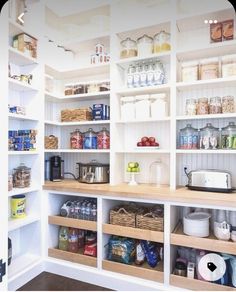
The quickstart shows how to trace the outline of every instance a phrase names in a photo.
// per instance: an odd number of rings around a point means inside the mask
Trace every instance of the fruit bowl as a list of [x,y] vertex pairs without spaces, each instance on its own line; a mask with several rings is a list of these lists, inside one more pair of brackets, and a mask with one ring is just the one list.
[[157,142],[155,137],[148,137],[144,136],[144,138],[143,136],[139,142],[137,142],[137,148],[141,148],[143,149],[145,148],[152,149],[156,148],[157,150],[159,147],[159,143]]

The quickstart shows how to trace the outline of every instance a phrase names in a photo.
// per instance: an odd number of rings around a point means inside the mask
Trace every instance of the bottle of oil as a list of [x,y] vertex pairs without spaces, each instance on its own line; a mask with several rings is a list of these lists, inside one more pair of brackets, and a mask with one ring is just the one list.
[[67,227],[62,227],[64,226],[60,227],[59,234],[59,249],[64,251],[68,251],[68,242],[69,228]]

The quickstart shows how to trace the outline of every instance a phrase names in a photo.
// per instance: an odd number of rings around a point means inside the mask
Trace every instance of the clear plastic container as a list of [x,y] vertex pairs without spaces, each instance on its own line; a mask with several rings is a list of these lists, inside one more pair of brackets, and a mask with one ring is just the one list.
[[160,31],[160,32],[154,35],[154,42],[153,49],[153,53],[156,53],[168,51],[171,49],[170,40],[170,33],[168,33],[164,31]]
[[204,98],[200,98],[198,99],[197,108],[197,115],[204,115],[209,114],[209,109],[208,98],[202,97]]
[[103,127],[101,131],[98,132],[97,137],[97,148],[100,149],[110,149],[110,134],[108,130],[104,127]]
[[222,77],[226,77],[235,76],[236,74],[236,54],[231,54],[233,55],[227,55],[222,57]]
[[138,120],[142,120],[149,119],[150,117],[150,102],[149,95],[140,95],[135,97],[135,109],[136,119]]
[[207,150],[212,149],[218,149],[220,145],[220,132],[218,128],[213,127],[211,123],[207,123],[207,125],[203,128],[200,129],[200,138],[199,143],[200,149],[203,149]]
[[187,124],[185,128],[181,129],[180,128],[179,135],[179,149],[197,149],[198,147],[198,130],[192,127],[191,124]]
[[160,93],[162,94],[156,94],[150,95],[150,104],[151,118],[163,118],[167,116],[168,114],[168,108],[167,104],[166,95],[165,93]]
[[137,45],[136,41],[135,41],[128,37],[128,38],[124,39],[126,40],[121,41],[121,47],[120,58],[128,58],[137,56]]
[[196,115],[197,111],[197,100],[193,98],[189,98],[191,99],[187,99],[186,102],[185,110],[185,114],[189,116]]
[[149,183],[153,184],[158,187],[162,186],[161,185],[163,174],[163,165],[161,159],[157,159],[157,160],[152,162],[149,167]]
[[222,113],[234,113],[235,111],[235,106],[234,97],[232,96],[224,96],[222,99]]
[[152,54],[153,50],[153,38],[145,34],[143,36],[137,39],[138,56],[146,56]]
[[190,82],[197,81],[198,79],[198,61],[190,61],[186,62],[183,62],[181,66],[182,76],[182,81],[185,82]]
[[13,186],[16,188],[21,188],[30,187],[31,179],[31,169],[32,168],[26,167],[24,163],[22,163],[16,168],[14,168],[13,177]]
[[127,71],[127,79],[126,83],[128,88],[130,88],[134,87],[134,80],[135,66],[131,64],[130,64]]
[[92,128],[89,128],[88,131],[87,131],[84,133],[83,146],[84,149],[97,149],[97,135],[93,130]]
[[207,59],[202,59],[200,62],[200,79],[203,80],[214,79],[219,77],[219,62],[218,58],[209,58]]
[[65,85],[65,89],[64,94],[67,95],[73,95],[74,93],[74,84],[70,83],[66,84]]
[[234,122],[229,122],[228,126],[222,128],[221,137],[221,148],[226,149],[236,149],[236,126]]
[[210,98],[209,109],[209,114],[217,114],[222,113],[222,111],[221,98],[219,97],[212,97]]
[[165,83],[166,81],[165,75],[165,71],[162,63],[158,60],[157,61],[153,63],[153,73],[154,71],[153,80],[153,85],[160,85]]
[[131,96],[126,96],[128,97],[123,97],[120,99],[121,105],[121,120],[134,120],[135,118],[135,97]]
[[70,143],[71,149],[83,149],[83,136],[82,132],[78,129],[74,130],[76,131],[71,132],[70,137]]

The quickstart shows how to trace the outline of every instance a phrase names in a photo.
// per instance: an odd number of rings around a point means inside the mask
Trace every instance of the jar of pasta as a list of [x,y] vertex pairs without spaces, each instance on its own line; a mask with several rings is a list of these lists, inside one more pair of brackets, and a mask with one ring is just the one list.
[[197,100],[193,98],[189,98],[191,99],[187,99],[186,102],[186,103],[185,111],[186,115],[192,116],[190,115],[196,115],[197,111]]
[[204,115],[209,113],[209,111],[208,98],[207,98],[203,97],[205,98],[200,98],[198,99],[197,108],[197,115]]
[[218,58],[207,58],[209,59],[204,59],[200,61],[200,78],[201,80],[214,79],[219,77],[219,63]]
[[222,113],[233,113],[235,112],[234,97],[232,96],[224,96],[222,99]]
[[212,97],[210,98],[209,109],[209,114],[217,114],[222,113],[222,111],[221,98],[219,97]]

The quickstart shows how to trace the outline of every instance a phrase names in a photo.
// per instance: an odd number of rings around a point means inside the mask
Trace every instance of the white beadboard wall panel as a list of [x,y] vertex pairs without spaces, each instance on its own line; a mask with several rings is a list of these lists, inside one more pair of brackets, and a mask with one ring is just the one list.
[[226,170],[231,172],[232,176],[232,183],[235,188],[236,186],[236,171],[235,167],[236,163],[236,155],[232,154],[224,155],[226,154],[187,154],[181,155],[183,154],[178,154],[177,157],[177,168],[176,173],[177,185],[186,185],[187,183],[187,178],[185,174],[184,173],[184,167],[188,167],[188,171],[192,170],[201,169],[209,169]]
[[176,110],[177,108],[177,115],[185,115],[185,111],[186,99],[193,98],[197,99],[202,97],[206,97],[208,98],[218,96],[222,98],[223,97],[229,95],[231,95],[235,97],[235,104],[236,102],[236,85],[234,86],[226,87],[223,85],[219,88],[214,88],[214,85],[212,85],[212,88],[204,89],[198,88],[200,89],[192,90],[187,90],[179,92],[178,91]]

